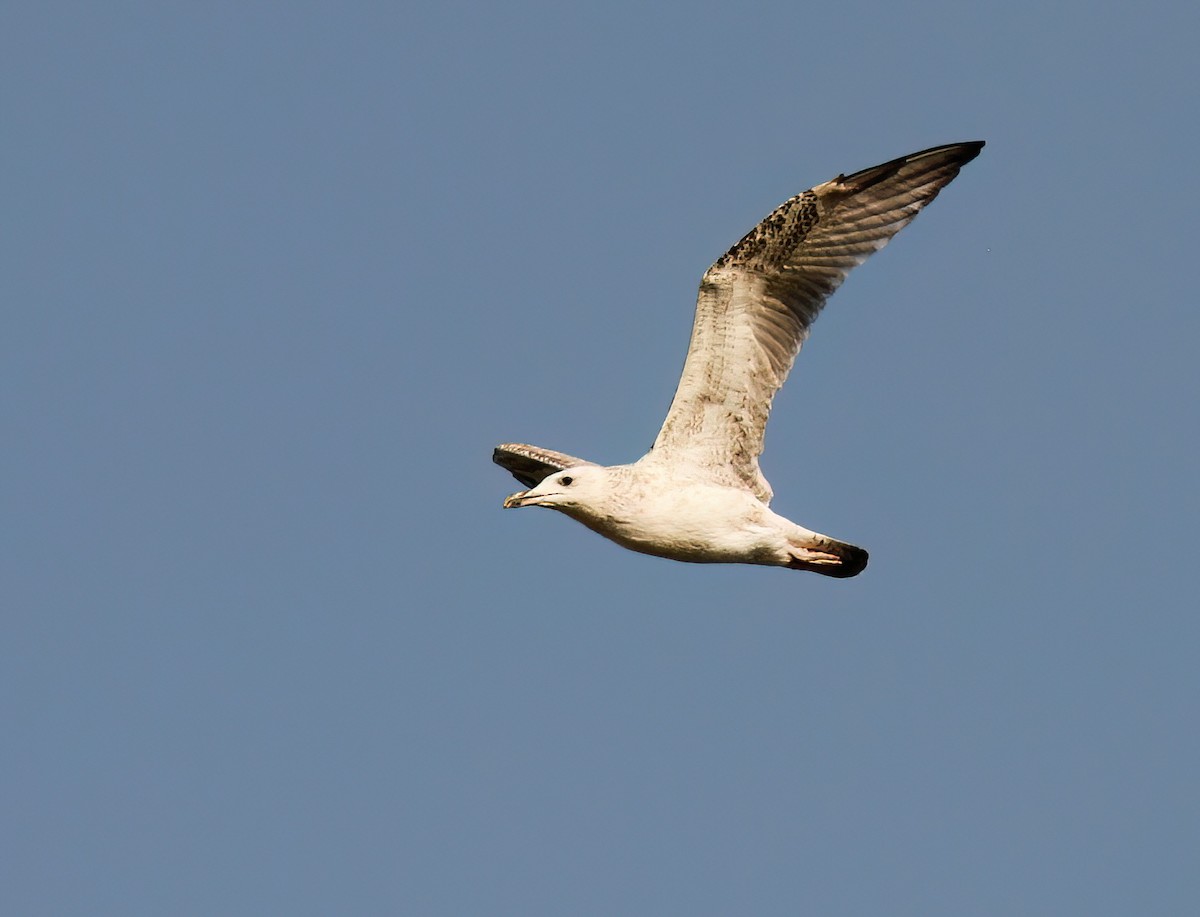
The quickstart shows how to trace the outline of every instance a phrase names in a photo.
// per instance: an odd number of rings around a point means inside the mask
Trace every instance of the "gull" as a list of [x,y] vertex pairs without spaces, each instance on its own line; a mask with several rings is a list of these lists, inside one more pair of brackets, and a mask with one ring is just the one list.
[[702,276],[690,342],[681,378],[666,418],[650,451],[632,464],[604,466],[553,450],[512,442],[496,446],[492,457],[528,489],[506,497],[504,508],[538,506],[558,510],[621,546],[638,552],[692,563],[737,563],[777,566],[843,578],[855,576],[865,568],[869,554],[863,548],[808,530],[769,510],[772,490],[758,467],[770,407],[825,301],[853,268],[883,247],[983,149],[983,140],[935,147],[817,185],[783,203],[723,255]]

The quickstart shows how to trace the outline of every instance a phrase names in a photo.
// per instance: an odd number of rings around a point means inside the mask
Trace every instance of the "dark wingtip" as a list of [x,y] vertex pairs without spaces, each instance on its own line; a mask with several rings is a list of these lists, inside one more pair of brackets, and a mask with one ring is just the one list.
[[492,458],[493,462],[511,473],[514,478],[527,488],[531,488],[540,483],[540,478],[531,473],[527,463],[512,451],[515,445],[505,443],[494,448]]
[[937,159],[940,166],[950,162],[958,169],[977,157],[987,141],[977,140],[940,145],[916,152],[849,175],[840,175],[833,181],[846,185],[852,185],[856,191],[862,191],[894,175],[905,167],[925,159]]
[[910,154],[897,161],[904,162],[909,162],[932,156],[945,155],[961,164],[965,164],[978,156],[982,149],[986,145],[986,141],[976,140],[943,144]]
[[956,145],[962,149],[963,155],[961,162],[963,164],[972,160],[978,156],[987,142],[982,140],[963,142]]

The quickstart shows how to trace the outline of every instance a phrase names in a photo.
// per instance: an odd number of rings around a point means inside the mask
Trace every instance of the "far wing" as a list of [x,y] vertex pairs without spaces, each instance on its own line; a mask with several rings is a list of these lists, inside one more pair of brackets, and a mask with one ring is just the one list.
[[526,444],[501,444],[494,449],[492,461],[508,470],[520,483],[530,488],[535,487],[547,476],[569,467],[595,464],[563,453]]
[[957,175],[961,167],[979,154],[984,142],[968,142],[933,148],[821,184],[786,201],[719,259],[702,278],[690,345],[678,389],[649,457],[702,465],[716,477],[751,488],[765,504],[772,492],[757,467],[773,397],[784,382],[809,329],[826,301],[854,267],[879,250]]

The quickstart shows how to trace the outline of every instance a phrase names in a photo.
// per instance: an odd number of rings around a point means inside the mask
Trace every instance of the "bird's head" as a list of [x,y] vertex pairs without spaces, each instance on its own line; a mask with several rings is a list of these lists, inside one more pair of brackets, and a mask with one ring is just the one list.
[[600,506],[608,492],[607,468],[596,465],[579,465],[551,474],[530,490],[515,493],[506,498],[503,504],[504,508],[516,508],[530,506],[540,506],[559,510],[570,514],[585,513],[590,508]]

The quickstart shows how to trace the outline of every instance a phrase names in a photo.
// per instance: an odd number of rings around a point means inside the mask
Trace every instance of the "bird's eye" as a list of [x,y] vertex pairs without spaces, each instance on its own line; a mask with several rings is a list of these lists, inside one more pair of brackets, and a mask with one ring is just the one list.
[[560,483],[564,486],[570,486],[573,482],[573,478],[570,476],[565,476],[560,479]]

